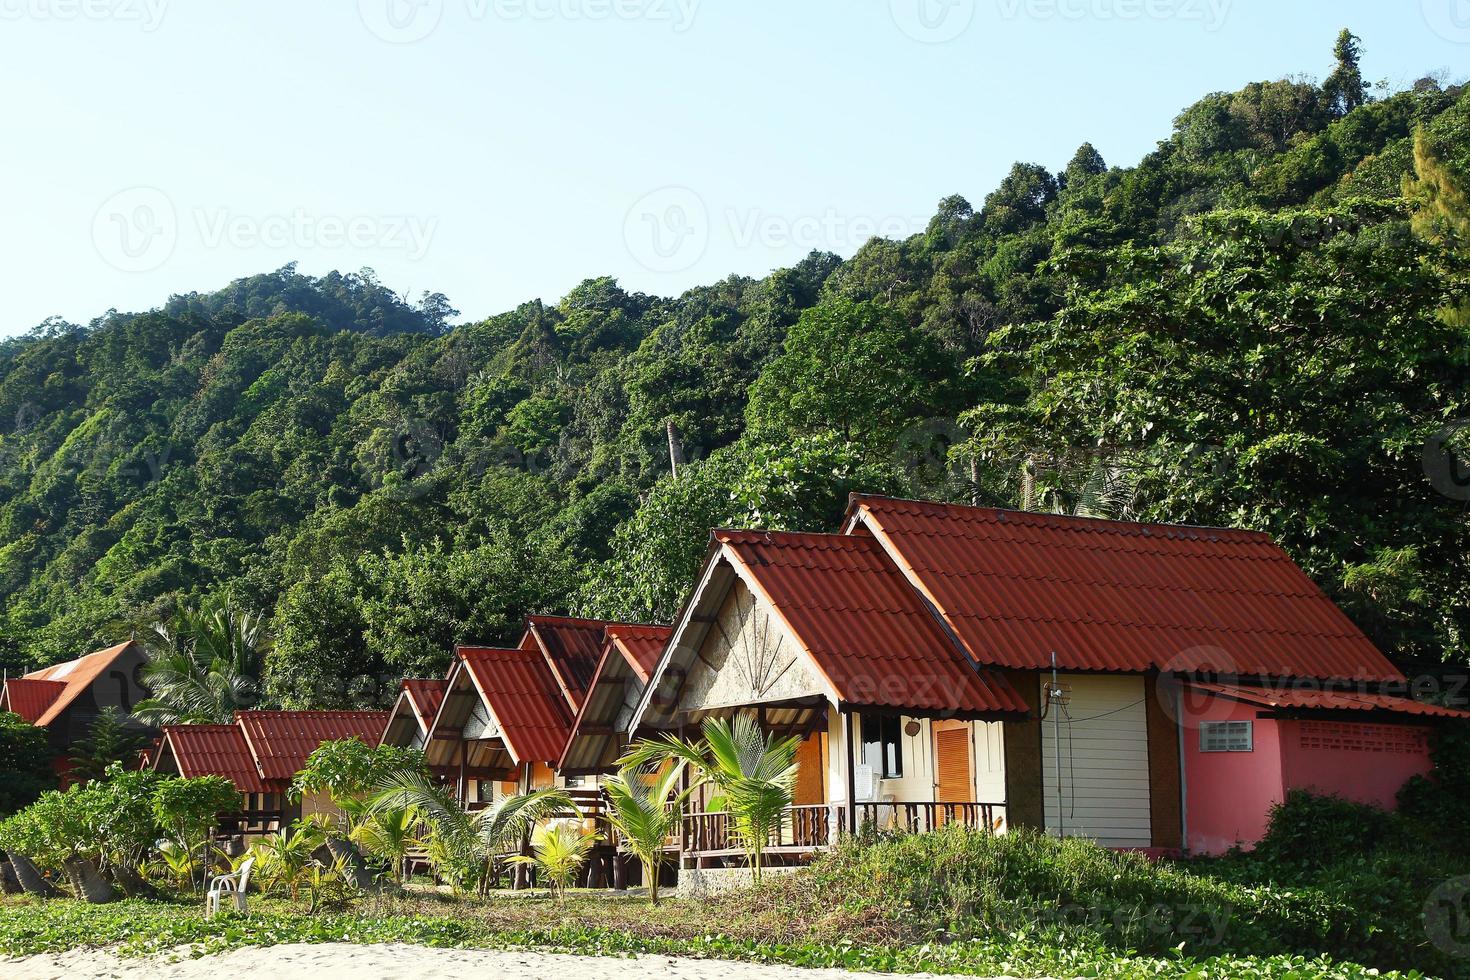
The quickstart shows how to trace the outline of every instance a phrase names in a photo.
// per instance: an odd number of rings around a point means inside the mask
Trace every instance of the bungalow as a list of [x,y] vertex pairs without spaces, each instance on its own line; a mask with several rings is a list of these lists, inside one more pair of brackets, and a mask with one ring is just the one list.
[[448,680],[407,679],[402,681],[399,695],[389,713],[387,725],[380,739],[381,743],[407,748],[424,749],[430,729],[448,688]]
[[5,680],[0,693],[0,710],[17,714],[33,725],[47,729],[57,773],[64,774],[70,767],[69,750],[74,743],[88,736],[99,713],[110,706],[121,711],[130,726],[143,730],[144,726],[129,717],[134,705],[150,695],[140,676],[147,657],[143,646],[134,640],[101,650],[80,658]]
[[[627,724],[633,734],[688,729],[706,717],[750,711],[765,727],[800,737],[801,774],[794,807],[773,853],[797,858],[826,845],[837,832],[865,825],[924,831],[954,821],[993,830],[1025,824],[1122,848],[1211,853],[1259,839],[1269,805],[1299,785],[1389,807],[1405,778],[1428,769],[1427,725],[1467,714],[1403,698],[1407,680],[1267,535],[1247,531],[1108,521],[854,495],[840,535],[715,531],[699,580]],[[681,847],[687,863],[709,867],[737,854],[720,813],[695,812],[687,818]]]
[[237,711],[230,725],[171,725],[164,728],[159,746],[151,755],[153,770],[190,777],[217,775],[230,779],[242,795],[242,809],[225,820],[227,834],[247,836],[273,831],[301,817],[317,813],[335,814],[333,803],[322,794],[310,794],[296,802],[288,798],[289,785],[321,743],[355,738],[369,745],[377,745],[388,719],[388,713],[377,711]]
[[[558,616],[530,616],[520,642],[515,648],[459,647],[445,681],[406,680],[383,735],[384,743],[423,748],[430,767],[454,784],[459,799],[471,809],[529,788],[568,787],[590,807],[598,805],[594,784],[587,779],[611,768],[611,763],[564,769],[562,760],[577,725],[592,702],[600,711],[607,690],[622,684],[622,666],[610,665],[609,651],[640,651],[626,654],[649,666],[657,653],[649,651],[648,627]],[[621,741],[610,733],[598,736],[615,754],[621,750]],[[609,648],[606,633],[618,629],[620,640]]]

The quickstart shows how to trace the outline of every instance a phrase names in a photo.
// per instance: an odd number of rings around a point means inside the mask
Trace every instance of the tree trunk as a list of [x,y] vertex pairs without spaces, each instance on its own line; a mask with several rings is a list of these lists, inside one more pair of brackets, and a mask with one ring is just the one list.
[[24,892],[7,857],[0,861],[0,893],[7,894],[16,894]]
[[10,857],[12,867],[20,884],[26,893],[43,898],[54,898],[61,894],[41,873],[34,863],[27,857],[13,852]]
[[660,869],[659,864],[656,860],[652,862],[644,862],[644,874],[647,880],[651,904],[657,906],[659,899],[659,879]]
[[357,889],[364,892],[379,892],[381,888],[380,882],[370,871],[361,853],[354,843],[347,839],[333,835],[327,838],[326,847],[334,860],[342,863],[346,870],[348,878]]
[[89,904],[105,904],[114,900],[116,896],[111,884],[101,875],[93,861],[89,859],[73,856],[63,861],[63,867],[79,898],[83,899]]
[[112,870],[112,877],[117,886],[130,898],[143,897],[151,897],[157,895],[157,890],[145,880],[135,867],[128,865],[113,865]]

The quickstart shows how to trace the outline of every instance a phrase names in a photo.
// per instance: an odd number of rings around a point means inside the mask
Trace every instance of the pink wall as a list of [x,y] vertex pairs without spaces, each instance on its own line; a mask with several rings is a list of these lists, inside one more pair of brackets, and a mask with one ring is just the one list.
[[[1192,691],[1180,706],[1186,786],[1186,819],[1189,851],[1199,854],[1218,854],[1238,844],[1249,848],[1265,834],[1270,806],[1283,800],[1288,789],[1303,789],[1394,809],[1398,790],[1409,777],[1430,772],[1426,728],[1353,721],[1276,720],[1256,718],[1259,708]],[[1200,721],[1253,720],[1254,751],[1246,753],[1201,753],[1198,746]]]
[[1428,746],[1428,728],[1355,722],[1281,721],[1284,787],[1336,795],[1391,810],[1396,808],[1396,793],[1410,777],[1428,773],[1432,767]]
[[[1222,699],[1202,698],[1197,691],[1184,699],[1181,713],[1186,790],[1187,849],[1196,854],[1218,854],[1237,844],[1251,845],[1264,834],[1269,808],[1283,798],[1282,750],[1277,722],[1256,719],[1257,708]],[[1199,721],[1254,720],[1254,751],[1247,753],[1200,753],[1199,748]]]

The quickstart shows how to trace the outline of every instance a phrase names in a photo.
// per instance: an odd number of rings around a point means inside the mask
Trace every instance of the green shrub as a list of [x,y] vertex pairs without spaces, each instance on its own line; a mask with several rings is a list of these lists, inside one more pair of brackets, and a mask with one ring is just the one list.
[[1320,869],[1329,866],[1345,854],[1366,855],[1402,834],[1399,823],[1392,814],[1377,807],[1349,801],[1339,797],[1318,795],[1301,790],[1291,790],[1284,802],[1273,805],[1269,813],[1267,833],[1255,848],[1257,857],[1285,868]]
[[0,772],[5,775],[0,781],[0,815],[11,814],[28,805],[39,797],[41,793],[56,786],[57,778],[52,763],[52,755],[46,730],[35,727],[18,715],[6,712],[0,714]]

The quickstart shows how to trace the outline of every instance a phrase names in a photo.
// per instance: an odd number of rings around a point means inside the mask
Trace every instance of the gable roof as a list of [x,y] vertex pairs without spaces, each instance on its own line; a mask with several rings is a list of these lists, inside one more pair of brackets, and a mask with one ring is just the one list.
[[383,744],[408,745],[415,735],[426,736],[432,726],[449,687],[448,679],[406,679],[401,682],[400,692],[393,705],[380,740]]
[[1111,521],[854,495],[848,508],[847,532],[875,537],[911,584],[934,606],[966,650],[979,664],[1025,669],[1049,668],[1053,652],[1063,670],[1141,672],[1152,670],[1273,677],[1338,678],[1366,681],[1400,681],[1403,676],[1303,571],[1265,534],[1249,531]]
[[378,745],[390,713],[383,711],[237,711],[235,718],[254,757],[262,777],[269,781],[290,780],[302,769],[311,753],[324,742],[356,738],[370,746]]
[[605,646],[609,645],[617,650],[643,683],[647,683],[673,631],[671,627],[646,625],[612,624],[605,629],[605,645],[603,657],[608,653]]
[[601,651],[604,628],[610,624],[604,621],[540,615],[527,617],[527,629],[520,645],[521,650],[540,650],[553,673],[554,679],[567,700],[571,713],[579,710],[590,687]]
[[482,700],[490,712],[515,763],[530,761],[554,764],[562,753],[570,731],[572,715],[557,679],[540,650],[460,647],[458,653]]
[[67,689],[65,682],[23,677],[8,679],[5,683],[4,691],[0,698],[0,707],[19,715],[34,726],[39,720]]
[[[128,641],[90,654],[83,657],[28,673],[15,680],[51,682],[45,686],[20,684],[20,693],[6,695],[6,704],[24,704],[35,716],[27,717],[25,713],[11,708],[38,727],[45,727],[55,720],[124,654],[134,646],[134,641]],[[6,683],[7,690],[14,681],[9,679]]]
[[554,768],[568,773],[596,772],[611,768],[615,764],[623,733],[616,729],[619,714],[625,707],[632,708],[648,682],[673,632],[671,627],[619,624],[606,627],[602,652],[583,705],[573,720],[564,749]]
[[847,705],[976,716],[1028,712],[1027,704],[1000,673],[976,668],[964,656],[878,544],[868,537],[716,530],[714,537],[753,592],[764,599],[833,687],[839,699]]
[[188,778],[216,775],[230,779],[241,793],[261,793],[267,791],[240,725],[165,725],[159,747],[150,753],[155,770],[163,758],[171,756],[180,775]]

